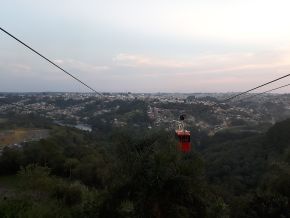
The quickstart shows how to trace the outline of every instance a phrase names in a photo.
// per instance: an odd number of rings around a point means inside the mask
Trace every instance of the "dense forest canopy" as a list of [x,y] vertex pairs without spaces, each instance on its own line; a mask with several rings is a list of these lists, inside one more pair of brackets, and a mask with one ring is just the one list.
[[[135,127],[110,127],[95,126],[92,132],[87,132],[68,127],[54,125],[48,120],[36,115],[22,115],[8,114],[6,126],[2,123],[0,127],[2,130],[20,126],[27,128],[35,127],[49,129],[50,137],[37,141],[27,142],[20,146],[8,146],[3,149],[0,158],[0,217],[238,217],[290,217],[290,209],[289,205],[290,197],[290,119],[278,123],[269,128],[266,132],[254,132],[250,133],[227,131],[211,136],[198,131],[192,130],[192,141],[193,149],[190,153],[184,154],[177,150],[177,142],[172,131],[166,131],[162,128],[147,129],[146,125]],[[126,105],[116,113],[126,115],[133,110],[126,109]],[[134,111],[142,110],[142,102],[135,104]],[[140,117],[140,123],[150,121]],[[98,124],[97,120],[91,122]],[[127,108],[131,107],[129,102]],[[127,116],[138,116],[131,114]]]

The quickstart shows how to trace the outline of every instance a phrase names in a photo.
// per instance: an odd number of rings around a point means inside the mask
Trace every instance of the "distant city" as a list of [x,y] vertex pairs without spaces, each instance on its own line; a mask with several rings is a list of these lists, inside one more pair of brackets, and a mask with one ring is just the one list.
[[180,114],[185,114],[186,118],[185,120],[186,128],[203,131],[209,135],[213,135],[218,132],[226,130],[245,131],[260,131],[263,126],[271,125],[277,121],[282,120],[290,116],[290,94],[266,94],[258,96],[252,96],[255,94],[250,94],[246,97],[229,102],[223,102],[224,99],[232,95],[234,93],[191,93],[193,94],[174,93],[103,93],[103,96],[90,93],[0,93],[0,98],[13,104],[7,104],[1,103],[0,108],[0,115],[13,112],[21,114],[38,114],[52,121],[56,124],[76,127],[85,131],[92,131],[92,129],[104,128],[104,126],[117,127],[131,126],[135,127],[158,128],[172,129],[176,128],[177,122]]

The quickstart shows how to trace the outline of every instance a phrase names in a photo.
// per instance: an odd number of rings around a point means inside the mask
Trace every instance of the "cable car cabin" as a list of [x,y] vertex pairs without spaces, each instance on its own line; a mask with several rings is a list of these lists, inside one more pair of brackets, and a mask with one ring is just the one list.
[[190,141],[190,131],[184,130],[176,130],[176,136],[179,142],[179,150],[180,150],[184,153],[190,152],[191,148]]

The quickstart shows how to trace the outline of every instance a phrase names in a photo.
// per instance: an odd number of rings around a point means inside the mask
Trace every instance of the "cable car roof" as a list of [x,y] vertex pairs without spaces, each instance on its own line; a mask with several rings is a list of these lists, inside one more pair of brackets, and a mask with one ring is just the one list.
[[190,136],[190,131],[184,130],[176,130],[176,134],[178,135],[182,135],[180,136],[185,135],[186,135]]

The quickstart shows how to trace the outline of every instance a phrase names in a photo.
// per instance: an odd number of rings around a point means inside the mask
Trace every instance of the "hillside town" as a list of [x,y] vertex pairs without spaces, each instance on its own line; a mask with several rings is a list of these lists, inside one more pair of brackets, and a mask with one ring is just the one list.
[[239,131],[259,131],[258,126],[265,124],[272,124],[290,115],[290,94],[270,94],[227,102],[222,101],[232,94],[230,93],[198,93],[194,94],[170,93],[105,93],[102,96],[89,93],[1,93],[0,98],[9,104],[1,103],[0,108],[0,114],[15,112],[21,114],[38,114],[60,125],[74,126],[83,130],[91,131],[92,128],[98,128],[98,121],[108,126],[142,126],[147,128],[162,127],[168,129],[174,129],[176,127],[180,113],[186,115],[185,123],[187,128],[194,128],[200,131],[205,131],[208,135],[213,135],[217,132],[228,129],[239,129]]

